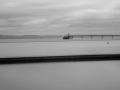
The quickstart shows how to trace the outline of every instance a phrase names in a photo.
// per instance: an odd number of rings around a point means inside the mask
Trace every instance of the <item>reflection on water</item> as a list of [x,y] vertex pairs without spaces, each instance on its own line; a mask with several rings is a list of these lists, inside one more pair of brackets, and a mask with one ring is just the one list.
[[0,90],[119,90],[120,86],[120,61],[93,61],[91,62],[75,62],[57,63],[45,63],[27,64],[0,65],[0,79],[1,80],[0,85]]

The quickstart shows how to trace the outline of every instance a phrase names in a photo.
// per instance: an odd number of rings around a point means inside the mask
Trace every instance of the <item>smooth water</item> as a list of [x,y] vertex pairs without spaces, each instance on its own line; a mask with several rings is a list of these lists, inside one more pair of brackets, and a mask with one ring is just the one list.
[[[112,60],[114,61],[94,61],[74,62],[54,63],[44,63],[24,64],[18,64],[0,65],[0,90],[119,90],[120,88],[120,60],[116,61]],[[30,56],[41,56],[62,55],[70,55],[91,54],[120,54],[120,41],[115,40],[117,41],[76,41],[56,42],[37,42],[17,43],[0,43],[0,57],[11,57]]]
[[68,41],[70,40],[62,42],[33,42],[16,43],[0,43],[0,57],[13,57],[30,56],[49,56],[53,55],[51,56],[60,55],[73,55],[90,54],[120,54],[120,40],[101,41]]
[[100,61],[82,62],[73,62],[55,63],[47,63],[21,64],[2,65],[0,65],[0,90],[119,90],[120,88],[120,61],[116,61],[112,60],[114,61]]

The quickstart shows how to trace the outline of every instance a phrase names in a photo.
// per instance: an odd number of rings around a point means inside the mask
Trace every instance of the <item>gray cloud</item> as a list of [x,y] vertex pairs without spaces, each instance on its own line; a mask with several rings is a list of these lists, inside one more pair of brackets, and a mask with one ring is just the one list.
[[[0,3],[0,31],[3,31],[2,27],[9,29],[6,27],[18,27],[16,31],[16,33],[20,31],[20,28],[22,32],[27,31],[41,31],[45,30],[46,32],[50,30],[48,29],[57,29],[61,27],[66,29],[68,26],[68,28],[72,27],[77,28],[83,28],[89,27],[93,28],[100,27],[106,28],[111,27],[119,27],[120,22],[116,19],[113,19],[117,17],[120,21],[119,17],[120,13],[119,9],[120,3],[120,1],[118,0],[112,0],[108,1],[106,0],[106,3],[104,3],[105,1],[104,0],[100,1],[91,0],[87,1],[82,1],[75,0],[77,1],[70,0],[66,0],[66,2],[61,0],[56,0],[58,1],[52,0],[50,0],[48,3],[48,0],[42,1],[44,0],[38,1],[40,0],[34,0],[30,1],[24,0],[19,1],[21,0],[15,1],[17,0],[11,0],[11,2],[7,0],[6,0]],[[7,30],[4,31],[7,32]]]

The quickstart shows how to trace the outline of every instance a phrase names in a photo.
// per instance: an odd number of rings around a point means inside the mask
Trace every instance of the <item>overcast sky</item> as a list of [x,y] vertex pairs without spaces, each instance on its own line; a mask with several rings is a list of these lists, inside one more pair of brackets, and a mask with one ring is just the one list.
[[65,34],[69,32],[69,33],[74,34],[86,34],[84,33],[91,34],[116,34],[120,34],[120,0],[0,0],[0,34],[14,34],[18,35],[25,34],[37,34],[41,35],[46,34]]

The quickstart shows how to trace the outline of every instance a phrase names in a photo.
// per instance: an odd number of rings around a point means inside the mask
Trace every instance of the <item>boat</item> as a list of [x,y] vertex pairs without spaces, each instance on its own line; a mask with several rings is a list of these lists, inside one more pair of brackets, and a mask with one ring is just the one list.
[[63,39],[73,39],[73,36],[68,33],[68,34],[63,37]]

